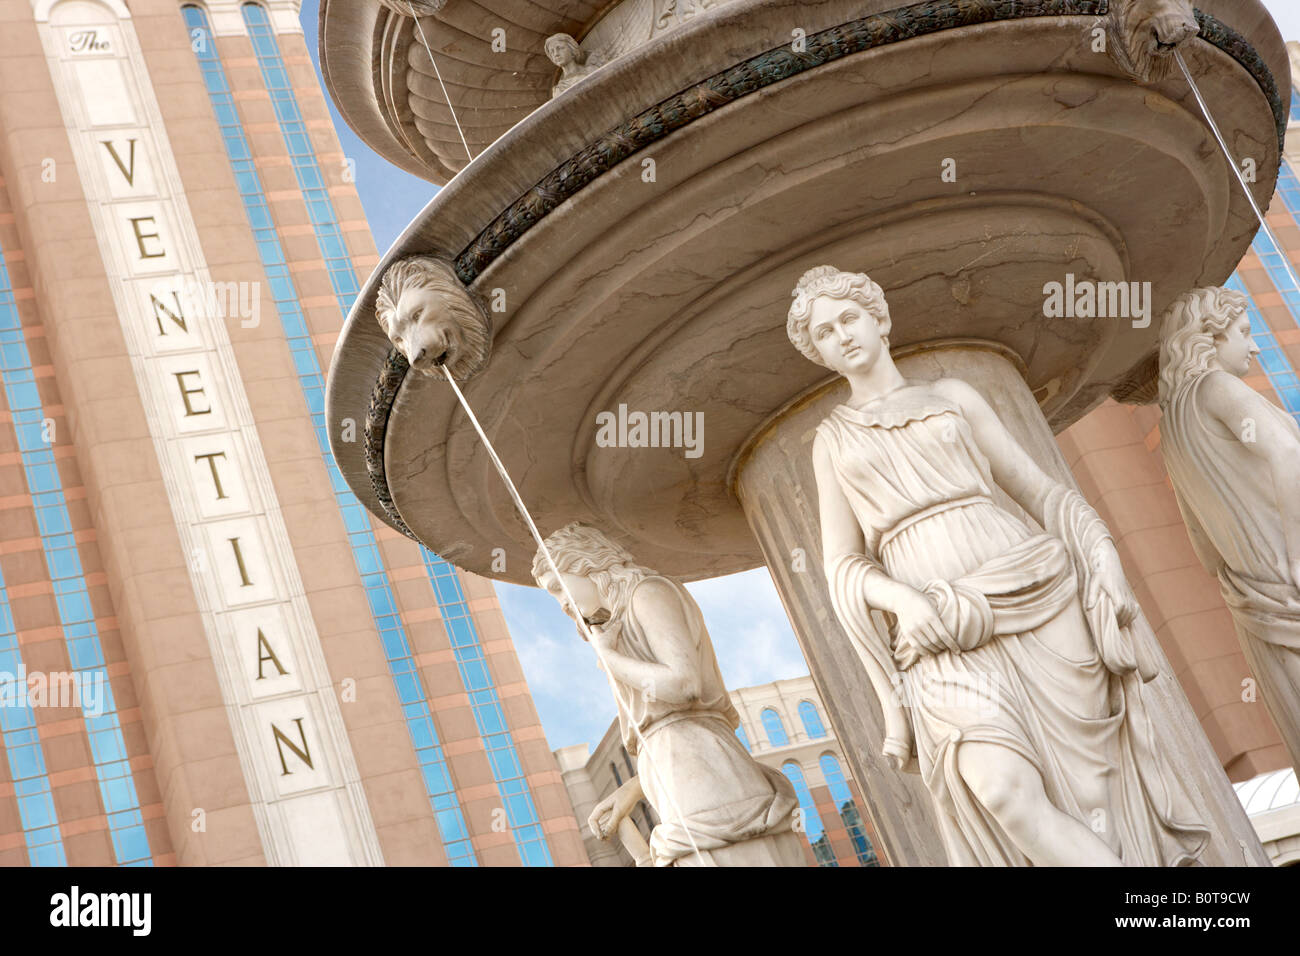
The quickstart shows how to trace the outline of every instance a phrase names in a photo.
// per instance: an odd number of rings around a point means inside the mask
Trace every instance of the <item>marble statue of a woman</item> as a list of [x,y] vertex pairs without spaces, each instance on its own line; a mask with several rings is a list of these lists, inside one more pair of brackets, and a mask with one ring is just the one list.
[[[957,379],[904,380],[887,349],[891,320],[882,289],[867,276],[822,266],[805,273],[794,292],[786,331],[804,356],[845,376],[851,395],[819,424],[812,449],[820,510],[823,558],[835,611],[858,651],[885,713],[885,755],[900,769],[919,770],[933,799],[949,862],[954,865],[1178,865],[1194,862],[1209,840],[1190,798],[1158,750],[1140,692],[1157,670],[1131,628],[1138,608],[1103,522],[1079,494],[1045,475],[975,388]],[[993,500],[997,486],[1044,528],[1032,527]]]
[[1300,425],[1241,380],[1259,349],[1252,339],[1245,295],[1229,289],[1211,287],[1191,290],[1175,300],[1163,322],[1159,387],[1161,448],[1195,552],[1208,571],[1218,577],[1245,656],[1294,763],[1300,767]]
[[609,839],[643,796],[653,806],[661,822],[650,835],[650,863],[657,866],[806,866],[801,839],[792,829],[797,800],[792,785],[780,772],[755,762],[734,733],[740,722],[725,687],[699,607],[681,583],[639,566],[628,552],[595,529],[574,522],[554,533],[545,541],[577,607],[571,606],[540,549],[532,567],[534,579],[560,601],[569,617],[586,619],[615,696],[624,746],[637,763],[637,774],[595,807],[588,822],[599,839]]

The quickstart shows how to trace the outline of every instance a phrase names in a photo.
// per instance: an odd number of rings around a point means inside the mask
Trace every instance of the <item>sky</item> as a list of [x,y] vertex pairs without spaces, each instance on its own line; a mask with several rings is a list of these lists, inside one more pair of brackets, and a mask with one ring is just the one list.
[[[496,583],[496,590],[520,661],[551,749],[582,743],[597,744],[616,715],[612,694],[592,652],[553,599],[539,589]],[[808,669],[766,568],[687,585],[704,613],[726,685],[736,688],[807,675]],[[378,249],[386,250],[437,191],[437,187],[390,164],[359,140],[330,103],[331,113],[346,156],[356,161],[356,185]],[[1286,40],[1300,40],[1300,0],[1263,0]],[[301,20],[315,58],[319,0],[303,0]]]

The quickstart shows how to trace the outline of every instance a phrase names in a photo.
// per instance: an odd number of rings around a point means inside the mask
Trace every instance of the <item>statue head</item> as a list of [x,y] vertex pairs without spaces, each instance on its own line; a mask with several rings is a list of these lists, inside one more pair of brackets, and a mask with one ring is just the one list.
[[1165,314],[1161,329],[1159,397],[1162,408],[1183,387],[1210,371],[1219,369],[1241,377],[1248,372],[1252,357],[1260,351],[1252,339],[1247,297],[1240,292],[1220,287],[1206,287],[1191,290],[1178,297]]
[[412,256],[394,262],[383,275],[375,306],[376,319],[395,347],[405,355],[412,369],[423,374],[442,376],[440,368],[444,363],[458,382],[468,379],[486,364],[491,342],[491,328],[486,312],[458,279],[450,263],[432,256]]
[[[640,566],[627,550],[610,539],[600,530],[574,521],[554,532],[544,541],[578,606],[578,612],[592,623],[599,623],[591,617],[602,607],[616,617],[624,608],[632,587],[641,579],[652,572]],[[562,603],[566,614],[574,618],[574,609],[570,607],[543,551],[539,549],[533,561],[532,572],[535,582]]]
[[544,45],[544,49],[547,56],[556,66],[560,67],[562,72],[566,72],[576,64],[581,64],[585,58],[578,42],[570,35],[563,33],[558,33],[547,38]]
[[1173,53],[1179,45],[1199,34],[1191,0],[1110,0],[1107,24],[1109,51],[1117,63],[1133,78],[1143,83],[1160,81],[1170,75],[1174,67]]
[[809,360],[846,375],[854,371],[869,369],[881,355],[888,357],[889,335],[892,324],[887,303],[882,288],[865,274],[844,272],[831,266],[819,266],[804,273],[792,293],[794,300],[788,313],[787,334],[793,345]]

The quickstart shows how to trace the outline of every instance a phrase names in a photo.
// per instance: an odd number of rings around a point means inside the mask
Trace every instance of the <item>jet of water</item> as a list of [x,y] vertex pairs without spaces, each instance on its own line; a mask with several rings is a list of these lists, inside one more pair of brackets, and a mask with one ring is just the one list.
[[1266,235],[1280,254],[1280,259],[1289,276],[1293,290],[1300,292],[1300,283],[1285,252],[1267,223],[1264,214],[1252,193],[1240,167],[1233,156],[1212,114],[1179,49],[1175,48],[1173,55],[1189,85],[1201,110],[1240,186]]
[[[565,582],[552,555],[510,476],[446,364],[440,366],[503,481],[518,511],[527,524],[553,575],[559,584],[570,607],[574,609],[576,623],[596,653],[607,673],[613,675],[604,660],[603,652],[594,640],[588,622],[578,610],[578,605]],[[633,724],[632,728],[640,743],[640,755],[660,791],[664,796],[676,821],[686,834],[693,852],[702,866],[711,865],[702,855],[693,835],[671,793],[664,785],[660,776],[652,761],[640,728]],[[611,680],[610,684],[624,712],[631,713],[630,705],[623,697],[616,680]]]

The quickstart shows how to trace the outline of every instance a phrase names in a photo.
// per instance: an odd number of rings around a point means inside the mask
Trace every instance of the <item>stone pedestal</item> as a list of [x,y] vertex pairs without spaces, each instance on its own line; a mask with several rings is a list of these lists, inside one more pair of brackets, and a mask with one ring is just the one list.
[[[732,467],[732,483],[767,562],[853,772],[861,786],[869,815],[894,865],[940,865],[948,862],[934,824],[932,803],[919,775],[895,772],[882,757],[883,721],[878,701],[854,649],[833,613],[822,565],[819,522],[811,449],[816,427],[829,410],[846,399],[848,385],[839,380],[794,400],[768,420],[754,435]],[[1200,815],[1213,834],[1200,863],[1213,866],[1268,865],[1268,858],[1159,646],[1147,629],[1148,650],[1162,670],[1146,694],[1157,738],[1176,773],[1191,784]],[[1072,488],[1077,488],[1050,430],[1022,376],[1019,358],[1000,345],[968,340],[946,340],[895,351],[899,371],[911,379],[960,378],[980,391],[1026,450],[1046,473]],[[998,503],[1023,516],[1024,512],[996,489]]]

